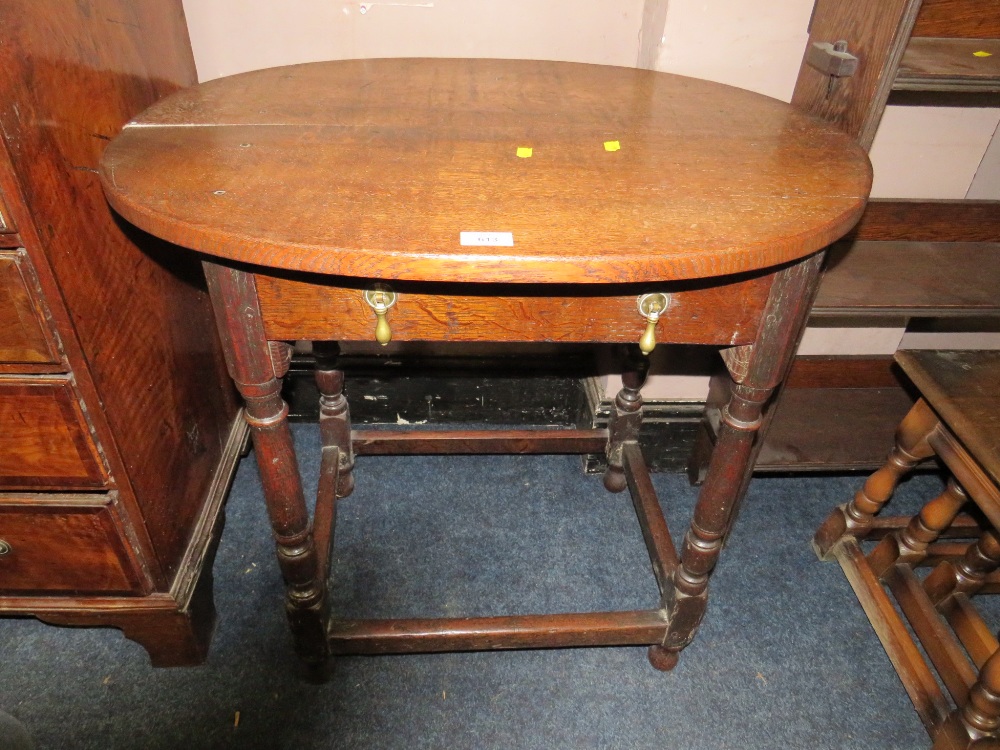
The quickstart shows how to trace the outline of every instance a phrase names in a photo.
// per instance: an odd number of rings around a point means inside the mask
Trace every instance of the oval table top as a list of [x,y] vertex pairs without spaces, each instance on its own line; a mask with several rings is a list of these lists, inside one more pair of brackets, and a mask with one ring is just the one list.
[[369,278],[435,281],[556,283],[622,283],[708,277],[768,267],[809,255],[844,235],[860,217],[871,186],[869,158],[848,136],[785,103],[729,86],[648,70],[558,62],[469,59],[380,59],[315,63],[261,70],[211,81],[169,96],[126,125],[102,157],[101,176],[110,204],[130,223],[171,242],[225,259],[286,269]]

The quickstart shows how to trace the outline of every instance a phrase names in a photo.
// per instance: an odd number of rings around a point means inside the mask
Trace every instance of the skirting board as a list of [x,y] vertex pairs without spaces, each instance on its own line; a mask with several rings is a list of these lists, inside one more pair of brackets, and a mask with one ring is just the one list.
[[[606,426],[613,406],[612,399],[603,398],[596,375],[581,378],[579,374],[594,368],[589,357],[569,356],[555,365],[547,362],[543,367],[505,358],[446,361],[442,360],[407,362],[405,367],[391,360],[364,357],[345,358],[346,391],[350,404],[352,421],[356,424],[445,425],[450,424],[559,426],[585,428]],[[644,404],[644,422],[641,437],[644,456],[651,471],[685,472],[705,406],[700,402],[651,401]],[[308,357],[296,358],[285,380],[284,395],[290,406],[290,419],[307,423],[318,419],[318,394],[312,376],[312,363]],[[583,463],[588,473],[601,473],[604,468],[603,455],[587,455]]]

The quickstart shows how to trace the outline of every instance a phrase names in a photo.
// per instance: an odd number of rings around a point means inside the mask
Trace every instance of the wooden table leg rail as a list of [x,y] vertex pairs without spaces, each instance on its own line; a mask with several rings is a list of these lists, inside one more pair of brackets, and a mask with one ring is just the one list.
[[605,429],[562,429],[450,431],[412,430],[355,430],[351,436],[355,454],[362,455],[459,454],[570,454],[603,453],[607,446],[609,432]]
[[893,564],[902,563],[913,567],[926,558],[928,546],[937,541],[941,533],[949,527],[968,499],[961,487],[951,479],[945,489],[921,508],[917,515],[912,518],[904,529],[891,535],[880,541],[867,557],[869,565],[876,576],[882,578]]
[[932,750],[989,750],[998,747],[997,733],[1000,728],[1000,653],[995,653],[983,667],[974,686],[970,689],[968,701],[954,711],[948,719],[933,736]]
[[[978,538],[984,527],[976,518],[967,514],[959,514],[949,527],[940,533],[940,538],[965,539],[974,539]],[[892,533],[904,529],[908,524],[911,516],[888,516],[884,517],[874,517],[869,530],[865,536],[865,541],[878,541]]]
[[949,597],[957,593],[962,593],[971,596],[979,592],[988,576],[995,573],[1000,567],[1000,534],[992,529],[987,529],[976,542],[968,547],[965,556],[955,561],[946,561],[934,568],[924,580],[922,585],[929,598],[938,607]]
[[905,565],[895,565],[886,574],[884,581],[892,592],[900,608],[956,705],[962,705],[968,697],[969,690],[976,680],[976,672],[958,640],[934,607],[911,568]]
[[327,580],[336,520],[337,489],[339,476],[340,451],[335,445],[322,448],[320,470],[313,524],[313,535],[320,573],[319,580],[323,581]]
[[1000,642],[966,595],[959,592],[948,599],[938,608],[960,640],[963,646],[977,669],[981,669],[992,654],[1000,650]]
[[[926,549],[926,556],[917,563],[910,563],[913,567],[922,568],[935,568],[941,563],[953,563],[963,558],[975,543],[974,541],[957,541],[955,542],[940,542],[932,544]],[[986,577],[982,593],[997,593],[997,588],[1000,584],[1000,573],[994,573]]]
[[986,577],[982,586],[977,593],[984,594],[1000,594],[1000,572],[996,572]]
[[623,448],[623,464],[627,483],[659,589],[662,596],[678,563],[677,553],[638,443],[627,443]]
[[657,643],[663,639],[667,624],[663,610],[488,617],[482,618],[450,618],[367,620],[333,619],[328,628],[330,650],[336,654],[386,654],[581,646],[645,645]]
[[922,722],[929,731],[938,726],[948,717],[950,709],[938,683],[885,590],[869,568],[863,552],[855,539],[848,537],[834,547],[831,551],[841,566],[849,582],[898,674]]

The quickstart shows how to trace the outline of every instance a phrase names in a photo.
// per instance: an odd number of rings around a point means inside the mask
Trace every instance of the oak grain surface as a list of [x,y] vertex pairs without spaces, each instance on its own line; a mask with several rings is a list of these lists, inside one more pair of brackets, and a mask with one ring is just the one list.
[[46,326],[31,292],[25,274],[24,266],[27,262],[26,256],[17,252],[0,252],[0,364],[19,363],[58,363],[58,356],[46,332]]
[[1000,310],[1000,262],[1000,244],[993,242],[929,242],[858,241],[851,243],[836,243],[828,254],[827,266],[814,306],[813,315],[864,314],[944,316],[995,314]]
[[1000,351],[932,351],[914,350],[898,352],[895,359],[926,400],[968,451],[990,475],[995,483],[1000,484]]
[[0,196],[0,233],[5,234],[16,232],[16,229],[10,216],[9,210],[6,205],[1,193]]
[[[503,286],[500,297],[496,285],[396,283],[397,304],[387,313],[394,341],[526,341],[627,343],[638,341],[647,323],[637,310],[637,295],[654,290],[670,295],[657,327],[657,340],[666,343],[714,343],[728,346],[753,342],[772,279],[772,274],[748,275],[706,283],[678,282],[654,285],[600,285]],[[371,341],[375,332],[376,316],[363,298],[364,284],[351,279],[314,277],[290,278],[286,275],[258,275],[257,288],[266,334],[271,339],[307,338],[316,340]]]
[[108,479],[70,380],[64,377],[25,377],[0,378],[0,489],[42,488],[59,489],[103,486]]
[[1000,38],[986,39],[964,39],[913,37],[907,46],[897,74],[893,89],[988,91],[1000,91]]
[[[723,85],[643,70],[553,62],[489,60],[396,59],[337,61],[263,70],[209,82],[171,96],[130,123],[104,154],[100,175],[111,204],[129,221],[176,244],[234,260],[301,271],[387,279],[489,282],[625,283],[714,276],[757,269],[803,257],[826,246],[852,226],[862,211],[872,178],[866,156],[849,138],[786,104]],[[467,247],[458,242],[461,231],[512,232],[514,247]],[[518,158],[518,147],[532,147],[531,158]],[[606,141],[619,141],[619,151],[605,151]]]
[[808,45],[848,40],[849,52],[861,60],[856,75],[831,82],[830,77],[809,66],[804,54],[792,99],[793,104],[840,127],[844,132],[854,136],[867,150],[871,146],[901,58],[922,0],[881,0],[875,5],[869,0],[816,0],[810,24]]
[[935,242],[1000,242],[1000,201],[984,200],[929,200],[911,199],[881,200],[875,199],[868,202],[860,221],[847,237],[858,240],[881,240]]
[[107,495],[64,495],[56,499],[38,495],[5,495],[0,501],[0,534],[11,550],[0,559],[0,592],[37,593],[48,594],[81,592],[124,593],[136,590],[137,580],[121,541],[121,522]]
[[1000,0],[923,0],[913,30],[913,36],[922,37],[986,38],[1000,38]]
[[237,408],[217,344],[213,339],[211,310],[195,258],[169,255],[163,244],[127,226],[108,207],[96,172],[104,148],[128,120],[159,99],[197,80],[179,0],[85,0],[69,4],[55,0],[3,0],[0,4],[0,122],[5,138],[0,154],[16,178],[16,188],[3,191],[35,269],[93,427],[137,536],[150,535],[142,555],[163,575],[158,584],[166,588],[181,564]]

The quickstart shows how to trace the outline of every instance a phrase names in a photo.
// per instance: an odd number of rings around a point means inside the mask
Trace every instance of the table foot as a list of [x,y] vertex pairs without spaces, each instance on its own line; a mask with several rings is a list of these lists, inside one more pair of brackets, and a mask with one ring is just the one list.
[[332,657],[328,657],[322,661],[312,663],[299,660],[301,678],[305,682],[312,685],[323,685],[329,682],[335,670],[336,659]]
[[623,491],[627,488],[627,480],[625,472],[622,466],[609,465],[603,474],[602,481],[606,490],[613,493],[619,493]]
[[657,670],[667,672],[671,671],[677,666],[679,659],[679,652],[668,650],[660,645],[653,645],[649,647],[647,656],[651,665]]

